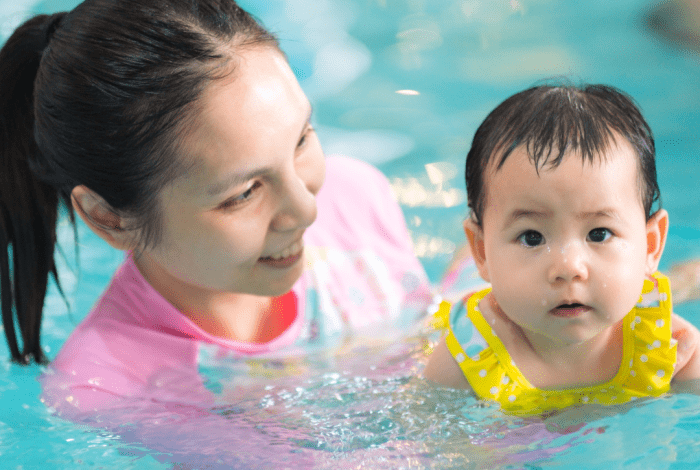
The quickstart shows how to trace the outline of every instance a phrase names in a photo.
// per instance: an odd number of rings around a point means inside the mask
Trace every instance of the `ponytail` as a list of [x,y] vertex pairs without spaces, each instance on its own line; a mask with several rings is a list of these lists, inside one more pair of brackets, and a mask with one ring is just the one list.
[[[54,255],[59,199],[68,202],[67,197],[38,178],[32,170],[41,155],[34,137],[34,114],[33,105],[34,83],[43,53],[63,14],[42,15],[32,18],[17,29],[0,51],[0,167],[0,303],[4,330],[12,360],[24,364],[34,361],[42,364],[46,359],[40,345],[40,336],[42,312],[49,275],[53,276],[58,286]],[[21,347],[18,341],[17,332],[21,335]],[[70,212],[71,222],[74,215]]]

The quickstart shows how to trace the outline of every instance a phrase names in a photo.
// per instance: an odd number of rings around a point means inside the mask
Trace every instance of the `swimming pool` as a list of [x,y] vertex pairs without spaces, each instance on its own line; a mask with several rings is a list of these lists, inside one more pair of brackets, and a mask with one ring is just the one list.
[[[262,0],[240,2],[276,32],[314,106],[315,123],[327,153],[343,152],[375,163],[388,175],[402,204],[418,251],[432,279],[437,281],[454,247],[464,240],[460,228],[465,211],[462,163],[475,128],[491,108],[505,97],[545,77],[564,74],[581,81],[610,83],[635,96],[657,136],[659,178],[664,206],[671,215],[671,230],[661,269],[700,254],[700,205],[696,202],[700,147],[696,134],[700,126],[700,57],[665,44],[643,28],[643,15],[655,2],[635,0],[572,2],[549,0]],[[208,423],[178,414],[153,414],[140,421],[109,432],[69,423],[51,415],[39,400],[38,368],[9,365],[5,348],[0,348],[0,466],[4,468],[458,468],[698,468],[700,458],[700,397],[681,395],[641,403],[606,417],[601,415],[580,429],[561,430],[568,423],[544,423],[506,417],[460,392],[434,388],[413,377],[422,366],[425,346],[434,337],[417,327],[407,332],[357,339],[334,349],[283,360],[268,359],[244,365],[204,355],[199,368],[209,387],[224,398],[214,414],[220,421],[215,433],[200,434]],[[60,270],[72,313],[53,289],[46,300],[43,336],[48,355],[53,357],[75,324],[84,316],[123,257],[79,225],[81,270],[75,272],[71,230],[65,223],[59,234],[68,260]],[[28,13],[51,12],[73,7],[77,2],[62,0],[0,0],[0,34],[3,40]],[[173,450],[159,431],[173,422],[188,446]],[[700,302],[679,307],[677,311],[700,326]]]

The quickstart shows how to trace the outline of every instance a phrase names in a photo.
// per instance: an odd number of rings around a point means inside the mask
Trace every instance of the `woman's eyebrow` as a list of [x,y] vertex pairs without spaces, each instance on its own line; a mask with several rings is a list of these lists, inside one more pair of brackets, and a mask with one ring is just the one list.
[[[237,186],[271,171],[271,167],[262,167],[241,173],[237,172],[226,176],[220,180],[208,186],[206,193],[208,197],[214,197],[224,192],[230,188]],[[313,112],[313,107],[309,105],[309,110],[305,121],[299,134],[302,135],[310,124]]]
[[271,171],[271,168],[267,167],[260,167],[247,172],[239,173],[240,172],[233,173],[214,183],[208,186],[206,192],[207,196],[214,197],[224,192],[230,188],[240,185],[248,181]]

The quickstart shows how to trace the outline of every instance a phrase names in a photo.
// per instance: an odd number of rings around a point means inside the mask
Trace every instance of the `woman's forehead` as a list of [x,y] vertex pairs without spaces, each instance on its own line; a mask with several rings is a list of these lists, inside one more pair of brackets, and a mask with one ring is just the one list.
[[284,155],[293,150],[310,117],[311,107],[283,55],[273,47],[250,47],[240,53],[233,73],[211,83],[204,92],[198,106],[192,129],[183,140],[183,152],[191,162],[189,171],[184,175],[184,179],[191,179],[193,187],[219,179],[219,174],[246,173],[258,167],[272,166],[277,155]]

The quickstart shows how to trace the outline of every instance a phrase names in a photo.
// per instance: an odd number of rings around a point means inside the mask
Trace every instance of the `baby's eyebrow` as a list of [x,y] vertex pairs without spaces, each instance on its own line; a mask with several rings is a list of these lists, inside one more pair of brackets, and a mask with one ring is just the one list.
[[588,211],[580,212],[577,216],[578,219],[589,219],[604,218],[608,218],[616,220],[620,220],[620,214],[617,210],[610,208],[604,208],[604,209],[593,211]]
[[506,221],[505,226],[507,227],[522,219],[542,219],[547,217],[551,214],[546,211],[540,211],[524,209],[514,209],[509,215]]
[[[522,219],[544,219],[550,216],[552,212],[526,209],[514,209],[509,215],[504,226],[507,227]],[[576,218],[581,220],[592,219],[607,219],[620,220],[620,212],[612,208],[601,208],[603,209],[592,211],[583,211],[576,214]]]

